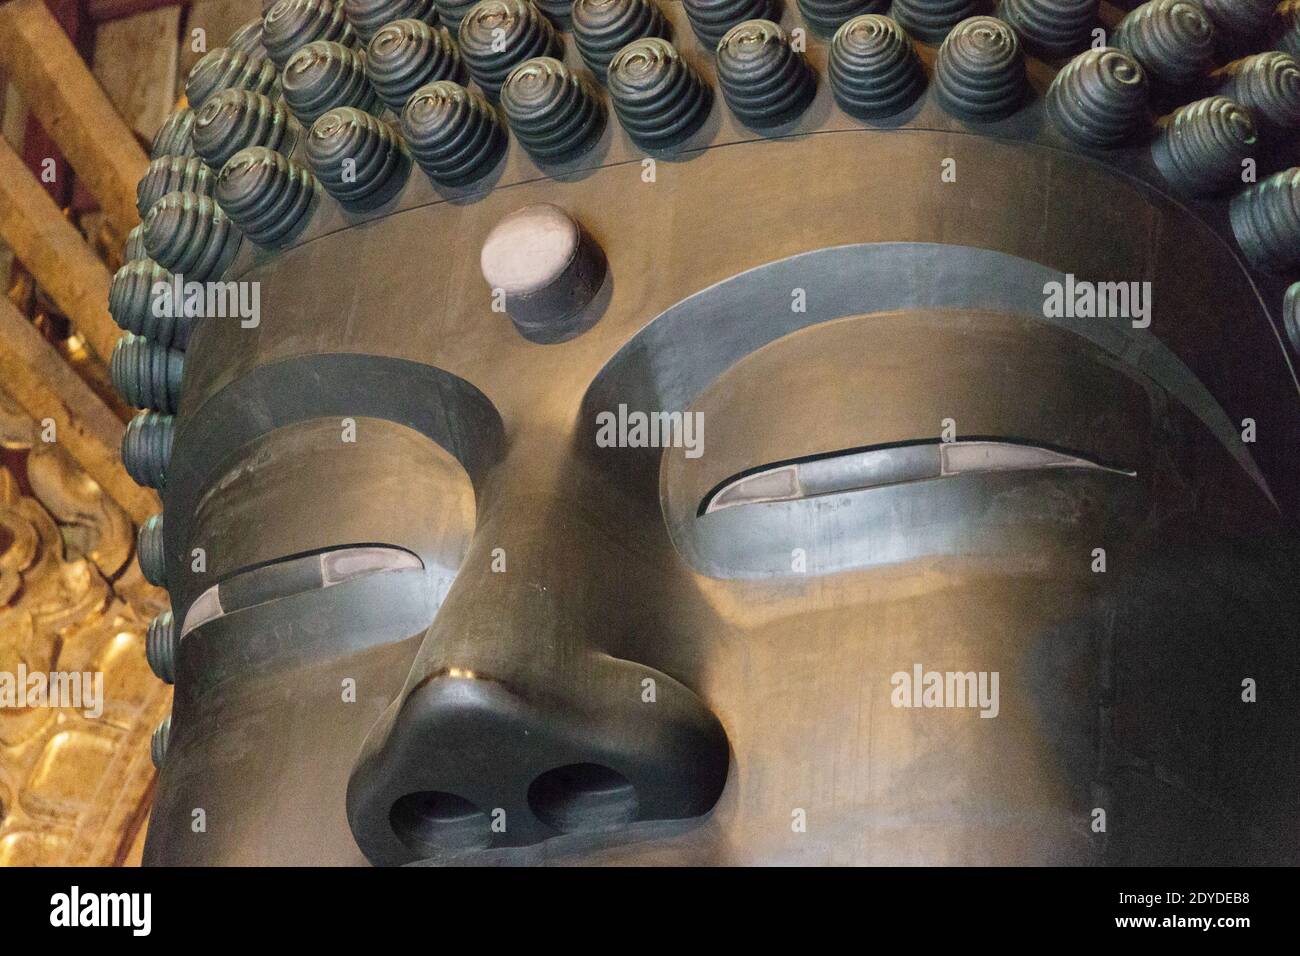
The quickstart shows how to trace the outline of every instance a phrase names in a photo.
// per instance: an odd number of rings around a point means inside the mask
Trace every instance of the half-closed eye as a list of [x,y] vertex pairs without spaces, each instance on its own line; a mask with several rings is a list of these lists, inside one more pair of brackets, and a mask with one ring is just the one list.
[[702,516],[728,508],[765,503],[791,501],[895,485],[952,478],[963,474],[1068,469],[1101,471],[1134,478],[1135,471],[1104,465],[1077,455],[1037,445],[1001,440],[966,440],[946,442],[935,440],[918,443],[898,444],[844,450],[761,466],[727,479],[704,497],[698,512]]
[[404,549],[386,546],[355,546],[337,548],[278,560],[238,573],[203,592],[191,605],[181,628],[182,637],[200,626],[230,613],[301,593],[328,588],[365,576],[388,572],[424,569],[420,557]]

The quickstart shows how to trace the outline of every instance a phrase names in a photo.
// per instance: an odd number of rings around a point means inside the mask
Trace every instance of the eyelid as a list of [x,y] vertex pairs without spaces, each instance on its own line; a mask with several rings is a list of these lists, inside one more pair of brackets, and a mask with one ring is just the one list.
[[992,440],[942,441],[849,450],[771,465],[736,476],[721,485],[701,502],[700,516],[733,507],[765,503],[792,501],[916,482],[950,478],[965,474],[1063,469],[1100,471],[1127,477],[1136,477],[1135,471],[1107,466],[1073,454],[1031,444]]
[[279,560],[238,574],[204,591],[191,605],[181,629],[181,638],[200,626],[232,612],[304,592],[332,587],[353,579],[383,572],[423,569],[423,560],[405,549],[387,546],[355,546],[338,548]]

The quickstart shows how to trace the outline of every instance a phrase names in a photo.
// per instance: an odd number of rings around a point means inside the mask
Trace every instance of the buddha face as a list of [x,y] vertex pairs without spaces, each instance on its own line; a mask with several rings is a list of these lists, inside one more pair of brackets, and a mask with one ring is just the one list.
[[[1290,859],[1296,763],[1293,543],[1296,382],[1259,285],[1219,232],[1177,202],[1130,150],[1103,162],[1050,140],[1039,104],[1000,119],[996,138],[954,120],[939,95],[924,95],[886,129],[850,118],[824,88],[774,135],[753,131],[715,101],[690,150],[649,156],[612,123],[583,159],[557,170],[513,149],[479,186],[445,189],[414,173],[374,209],[321,204],[291,243],[239,251],[226,275],[260,284],[261,322],[201,323],[192,340],[166,495],[168,581],[179,626],[175,710],[146,857],[156,863],[614,862],[959,864],[1218,863]],[[806,60],[824,73],[825,49],[811,47]]]

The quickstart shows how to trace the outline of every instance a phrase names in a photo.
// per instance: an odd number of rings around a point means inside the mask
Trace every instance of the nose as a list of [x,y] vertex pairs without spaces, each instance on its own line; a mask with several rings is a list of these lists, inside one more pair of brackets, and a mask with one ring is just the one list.
[[[561,834],[615,831],[642,821],[686,819],[707,814],[722,791],[729,759],[728,741],[721,724],[694,692],[667,674],[602,650],[613,643],[640,646],[640,640],[610,640],[613,628],[645,628],[653,617],[629,610],[655,592],[653,572],[627,573],[638,557],[573,503],[528,499],[483,514],[462,569],[422,644],[402,693],[368,737],[348,784],[347,816],[358,845],[372,862],[392,865],[480,849],[528,846]],[[643,580],[639,595],[628,593],[627,580]]]

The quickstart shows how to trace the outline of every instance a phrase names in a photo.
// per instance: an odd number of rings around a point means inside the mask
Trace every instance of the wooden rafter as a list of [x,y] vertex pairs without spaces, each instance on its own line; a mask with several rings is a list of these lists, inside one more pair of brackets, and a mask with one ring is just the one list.
[[54,420],[57,443],[138,523],[161,509],[155,492],[139,486],[128,476],[120,460],[120,446],[125,426],[72,369],[17,308],[0,295],[0,385],[35,421]]
[[80,233],[64,216],[21,159],[7,143],[0,139],[0,236],[86,340],[92,350],[106,363],[121,332],[108,313],[107,300],[111,277],[106,267],[92,251]]
[[139,220],[135,205],[135,186],[147,166],[148,158],[58,23],[40,0],[12,0],[0,6],[0,63],[33,114],[55,142],[100,206],[120,240]]

